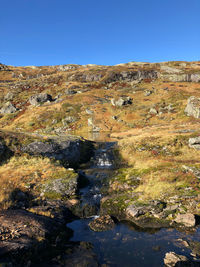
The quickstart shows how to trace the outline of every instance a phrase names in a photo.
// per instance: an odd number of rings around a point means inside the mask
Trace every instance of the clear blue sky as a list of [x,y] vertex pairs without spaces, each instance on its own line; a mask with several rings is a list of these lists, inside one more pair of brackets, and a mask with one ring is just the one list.
[[143,61],[154,62],[174,60],[200,60],[200,0],[84,0],[1,0],[0,11],[0,62],[10,65],[46,65],[67,64],[71,63],[80,64],[90,64],[88,63],[109,65],[134,61]]

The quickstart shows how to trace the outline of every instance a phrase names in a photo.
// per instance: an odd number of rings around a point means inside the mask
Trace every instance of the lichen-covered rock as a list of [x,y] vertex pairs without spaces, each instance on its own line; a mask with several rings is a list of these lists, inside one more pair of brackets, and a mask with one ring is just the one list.
[[0,113],[4,114],[8,114],[15,113],[17,110],[15,106],[10,102],[7,102],[7,103],[3,105],[4,106],[0,109]]
[[94,231],[98,231],[96,232],[111,230],[115,225],[115,224],[112,218],[108,215],[103,215],[105,216],[101,216],[95,219],[89,223],[89,227]]
[[48,101],[52,101],[52,96],[46,93],[41,93],[30,97],[29,100],[30,104],[36,106],[37,106],[44,103]]
[[185,213],[187,214],[178,214],[175,219],[174,221],[177,223],[183,224],[184,226],[189,227],[194,227],[196,223],[195,217],[196,216],[190,213]]
[[199,137],[191,138],[189,138],[189,142],[187,143],[189,143],[189,147],[194,148],[200,150],[200,135]]
[[120,107],[125,105],[132,104],[132,98],[128,97],[121,97],[117,99],[114,99],[116,98],[111,99],[111,104],[114,106]]
[[[181,265],[181,263],[185,263],[189,261],[188,260],[187,257],[183,256],[184,255],[179,255],[173,252],[169,252],[167,253],[166,254],[164,260],[164,262],[165,266],[169,267],[178,266],[187,266],[185,265]],[[189,264],[188,266],[190,266]]]
[[200,98],[196,98],[195,96],[192,96],[188,99],[187,104],[187,105],[185,109],[185,113],[189,116],[193,116],[195,118],[200,118]]
[[65,197],[69,197],[75,195],[78,188],[78,174],[77,174],[72,171],[65,177],[49,181],[43,186],[42,191],[42,195],[43,195],[48,198],[53,199],[59,199]]

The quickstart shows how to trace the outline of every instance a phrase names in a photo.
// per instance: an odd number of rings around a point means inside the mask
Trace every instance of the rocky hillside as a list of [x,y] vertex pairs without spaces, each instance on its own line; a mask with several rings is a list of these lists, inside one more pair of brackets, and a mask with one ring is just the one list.
[[[65,215],[72,211],[72,206],[78,204],[77,192],[80,185],[80,177],[76,170],[80,164],[87,162],[92,155],[95,144],[84,139],[89,133],[108,133],[110,137],[118,141],[118,149],[116,153],[119,159],[119,167],[110,179],[105,196],[101,202],[102,212],[118,218],[128,218],[136,223],[145,225],[144,221],[146,217],[194,227],[197,222],[195,216],[200,215],[200,140],[199,133],[200,111],[200,62],[179,62],[145,63],[132,62],[113,66],[87,65],[77,65],[73,64],[53,66],[39,66],[16,67],[0,64],[0,204],[1,210],[14,209],[19,219],[26,215],[29,221],[36,221],[38,214],[58,219],[61,226]],[[12,246],[12,229],[4,225],[1,231],[9,241],[0,244],[7,252]],[[34,244],[38,242],[39,234],[36,230],[37,235]],[[44,223],[55,223],[45,219]],[[4,211],[1,216],[9,216]],[[29,232],[27,238],[33,234]]]
[[185,116],[184,111],[187,100],[190,96],[198,96],[200,77],[200,62],[170,62],[150,64],[151,63],[134,63],[121,64],[116,66],[81,65],[70,65],[48,66],[37,67],[33,66],[25,67],[16,67],[0,65],[0,128],[8,131],[43,133],[41,134],[68,133],[72,132],[80,133],[90,131],[100,131],[119,132],[142,127],[167,124],[174,125],[194,122],[193,118]]

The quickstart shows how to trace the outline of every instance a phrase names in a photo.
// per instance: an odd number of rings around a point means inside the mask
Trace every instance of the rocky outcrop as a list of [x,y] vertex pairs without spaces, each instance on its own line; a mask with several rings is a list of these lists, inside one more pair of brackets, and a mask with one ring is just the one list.
[[51,102],[52,100],[52,96],[46,93],[41,93],[30,97],[29,100],[30,104],[36,106],[37,106],[49,101]]
[[15,106],[10,102],[6,102],[8,103],[4,104],[2,108],[0,109],[0,113],[3,114],[8,114],[15,113],[17,110]]
[[161,74],[161,76],[160,76],[162,79],[174,82],[200,82],[200,73],[187,74],[187,73],[174,73],[170,74]]
[[[24,210],[7,210],[0,212],[0,254],[1,260],[4,259],[9,261],[9,262],[15,259],[15,264],[15,266],[26,266],[24,265],[28,258],[30,260],[40,260],[40,257],[38,257],[38,252],[40,252],[40,255],[45,252],[48,246],[47,239],[51,236],[52,241],[56,236],[63,225],[57,220],[49,218],[45,216],[40,216]],[[70,237],[71,233],[68,228],[66,228],[66,234]],[[17,261],[20,265],[16,264]]]
[[96,82],[101,80],[103,76],[103,73],[96,72],[98,73],[92,72],[85,72],[81,73],[76,73],[68,77],[68,81],[72,81],[85,82]]
[[0,71],[8,71],[9,70],[8,66],[4,65],[5,64],[0,63]]
[[126,105],[132,104],[132,98],[130,97],[121,97],[117,99],[114,99],[116,98],[111,99],[111,104],[114,106],[120,107]]
[[129,82],[138,80],[139,81],[147,79],[149,80],[153,80],[158,78],[158,74],[157,71],[153,70],[139,70],[137,71],[127,71],[115,72],[113,71],[108,73],[104,79],[105,84],[106,83],[110,83],[118,81],[124,81]]
[[192,96],[188,99],[187,104],[187,105],[185,109],[185,113],[189,116],[193,116],[195,118],[200,118],[200,98],[196,98],[195,96]]
[[187,214],[178,214],[175,219],[175,222],[183,225],[186,227],[194,227],[196,224],[195,215],[194,215],[190,213],[185,213]]
[[73,167],[79,165],[79,163],[87,161],[91,156],[93,152],[93,147],[92,142],[83,140],[77,138],[73,138],[71,141],[70,138],[66,137],[67,138],[52,139],[45,142],[46,141],[35,141],[21,148],[22,151],[30,154],[31,155],[40,155],[45,157],[52,158],[57,160],[62,161],[65,166],[69,166]]

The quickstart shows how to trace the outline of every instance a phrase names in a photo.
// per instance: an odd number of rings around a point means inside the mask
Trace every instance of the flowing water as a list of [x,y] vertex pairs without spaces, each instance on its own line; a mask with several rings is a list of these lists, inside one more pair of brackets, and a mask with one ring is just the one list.
[[172,251],[178,254],[184,255],[190,258],[191,250],[183,246],[182,242],[183,240],[192,241],[200,241],[200,229],[198,229],[193,233],[180,232],[174,229],[159,229],[155,230],[149,229],[144,230],[137,227],[133,224],[126,222],[118,222],[112,230],[101,232],[95,232],[90,229],[88,225],[90,221],[99,214],[99,207],[101,196],[101,188],[104,183],[112,173],[115,165],[113,150],[116,143],[114,142],[99,142],[99,146],[90,162],[90,169],[82,170],[84,175],[86,175],[90,182],[88,186],[80,190],[82,205],[88,203],[91,205],[95,205],[96,208],[93,214],[87,218],[76,220],[66,225],[75,231],[70,241],[86,241],[92,243],[99,262],[101,264],[106,264],[111,267],[125,267],[134,266],[134,267],[149,266],[154,267],[163,266],[163,260],[166,253]]

